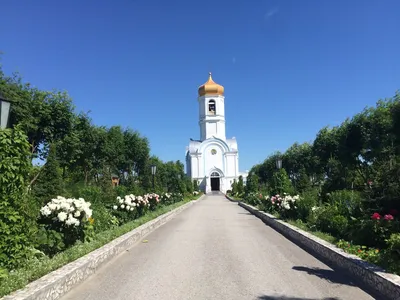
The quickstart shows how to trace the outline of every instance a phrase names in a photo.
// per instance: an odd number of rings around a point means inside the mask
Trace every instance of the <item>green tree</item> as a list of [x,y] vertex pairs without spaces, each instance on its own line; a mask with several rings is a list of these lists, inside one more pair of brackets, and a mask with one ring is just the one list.
[[248,176],[245,188],[245,192],[246,194],[247,195],[251,193],[257,192],[259,187],[259,182],[258,177],[256,174],[252,173],[251,172],[249,176]]
[[274,173],[273,178],[271,182],[271,190],[272,194],[282,194],[284,193],[293,194],[294,190],[290,180],[284,168],[280,169]]
[[234,179],[232,184],[231,186],[232,190],[232,194],[235,195],[238,193],[237,183],[236,179]]
[[244,192],[244,188],[243,177],[240,175],[238,179],[237,186],[237,191],[239,195],[242,195]]
[[61,174],[61,170],[57,158],[57,154],[56,145],[54,144],[50,146],[49,153],[47,157],[47,163],[43,166],[43,170],[41,175],[33,186],[32,189],[34,196],[38,199],[40,204],[43,205],[52,199],[63,194],[64,188],[63,180]]

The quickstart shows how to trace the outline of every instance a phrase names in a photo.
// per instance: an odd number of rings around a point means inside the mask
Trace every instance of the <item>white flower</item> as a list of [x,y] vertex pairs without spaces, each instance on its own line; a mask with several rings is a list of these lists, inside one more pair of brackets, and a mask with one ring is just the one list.
[[116,206],[115,204],[113,207],[114,210],[117,210],[118,208],[117,204]]
[[123,204],[119,207],[122,209],[126,208],[125,207],[125,205]]
[[67,224],[65,225],[71,226],[71,225],[75,226],[79,226],[80,223],[79,220],[73,217],[72,214],[69,214],[68,218],[65,223]]
[[70,207],[70,204],[66,202],[62,202],[60,205],[60,208],[64,210],[69,211]]
[[59,212],[57,216],[60,221],[63,222],[67,219],[67,213],[63,212]]
[[57,209],[59,207],[54,203],[50,203],[47,205],[50,210],[53,211]]
[[128,204],[126,207],[127,212],[128,211],[130,210],[130,206]]
[[85,213],[86,217],[89,218],[92,216],[92,209],[86,208]]
[[43,216],[49,216],[51,213],[52,212],[48,206],[47,205],[43,207],[42,207],[40,211]]
[[82,214],[81,213],[80,211],[76,211],[74,214],[74,217],[78,217]]

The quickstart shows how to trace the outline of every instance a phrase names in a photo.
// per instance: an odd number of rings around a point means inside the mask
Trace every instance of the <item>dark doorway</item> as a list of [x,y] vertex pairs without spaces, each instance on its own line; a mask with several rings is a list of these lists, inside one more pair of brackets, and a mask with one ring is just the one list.
[[211,190],[214,191],[219,191],[220,189],[220,178],[218,177],[215,177],[211,178]]

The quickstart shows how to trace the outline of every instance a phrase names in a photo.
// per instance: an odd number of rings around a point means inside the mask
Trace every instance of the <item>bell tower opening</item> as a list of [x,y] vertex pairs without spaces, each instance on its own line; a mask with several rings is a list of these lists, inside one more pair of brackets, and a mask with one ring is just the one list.
[[210,99],[212,100],[209,100],[208,105],[208,114],[211,115],[215,115],[216,113],[216,104],[214,99]]
[[220,174],[216,173],[218,172],[213,172],[210,177],[211,185],[211,191],[220,191]]

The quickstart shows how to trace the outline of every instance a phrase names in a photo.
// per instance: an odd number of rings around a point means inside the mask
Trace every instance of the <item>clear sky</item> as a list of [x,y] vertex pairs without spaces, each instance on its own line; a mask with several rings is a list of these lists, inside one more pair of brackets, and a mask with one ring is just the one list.
[[294,142],[312,141],[319,129],[326,125],[336,125],[382,98],[391,97],[400,86],[400,0],[394,0],[285,0],[217,0],[213,1],[163,0],[98,1],[2,0],[0,6],[0,48],[4,72],[19,71],[25,79],[40,88],[67,90],[73,99],[78,111],[88,111],[96,124],[128,126],[137,130],[150,139],[152,152],[164,160],[184,160],[185,150],[190,138],[199,138],[197,88],[207,80],[209,71],[213,72],[213,80],[225,86],[225,97],[227,137],[237,137],[240,154],[240,169],[244,171],[276,150],[283,151]]

